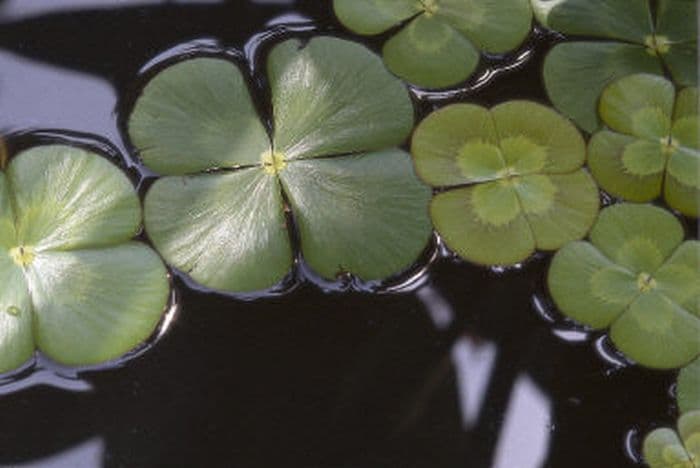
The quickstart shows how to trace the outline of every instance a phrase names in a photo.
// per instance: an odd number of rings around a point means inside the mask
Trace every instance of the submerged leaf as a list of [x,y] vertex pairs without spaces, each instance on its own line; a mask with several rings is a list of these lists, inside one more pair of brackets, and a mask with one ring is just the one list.
[[633,201],[650,201],[663,193],[670,206],[689,216],[697,216],[700,211],[700,153],[699,146],[700,123],[697,112],[697,88],[687,88],[676,95],[673,84],[664,78],[647,74],[634,74],[616,81],[606,88],[602,94],[599,108],[602,121],[614,131],[602,130],[592,136],[589,146],[589,165],[594,176],[602,188],[614,195]]
[[535,103],[524,101],[510,101],[488,110],[472,104],[459,104],[448,106],[429,115],[416,129],[412,143],[412,152],[419,176],[435,187],[452,189],[435,196],[431,207],[433,223],[447,245],[465,259],[484,264],[514,264],[526,259],[535,249],[554,250],[568,242],[585,236],[598,213],[599,202],[597,189],[590,176],[581,168],[585,155],[585,145],[581,136],[572,124],[552,110]]
[[[427,244],[431,226],[426,211],[431,192],[414,176],[409,158],[392,146],[399,145],[409,134],[413,124],[413,106],[406,87],[386,70],[379,58],[360,45],[331,37],[318,37],[304,44],[295,39],[282,42],[271,50],[267,62],[272,101],[272,147],[263,152],[247,145],[224,148],[231,161],[253,163],[222,172],[215,163],[199,166],[199,173],[159,179],[151,188],[145,200],[145,222],[147,232],[166,261],[206,287],[231,292],[246,292],[271,288],[286,276],[294,262],[290,236],[295,226],[299,229],[302,256],[318,274],[333,281],[340,273],[351,273],[365,280],[379,280],[408,268]],[[230,117],[239,114],[252,118],[247,106],[250,100],[243,85],[221,90],[226,107],[211,106],[207,108],[213,120],[233,129],[232,135],[245,135],[250,126]],[[182,138],[204,142],[210,133],[199,125],[183,128],[173,123],[187,110],[163,107],[156,117],[164,123],[163,133],[182,132]],[[193,77],[206,83],[232,81],[225,74],[241,75],[235,66],[213,68],[201,58],[181,62],[196,70]],[[163,134],[133,118],[128,131],[158,145]],[[181,162],[174,147],[171,169],[167,153],[163,153],[164,174],[175,174]],[[196,90],[189,92],[184,81],[182,101],[200,100],[201,96]],[[387,14],[401,13],[381,0],[363,2],[387,7]],[[287,224],[286,210],[290,211],[294,224]],[[212,152],[209,161],[219,161],[217,151]],[[349,16],[355,7],[344,5]],[[199,116],[185,115],[185,121]],[[160,73],[168,76],[170,68]]]
[[169,294],[169,284],[166,270],[158,256],[145,245],[129,241],[139,230],[141,218],[140,206],[133,186],[122,172],[104,158],[85,150],[59,145],[33,147],[15,156],[4,172],[0,171],[0,282],[3,286],[0,296],[0,372],[12,370],[28,360],[36,348],[58,362],[70,365],[96,364],[123,355],[150,336],[164,312]]
[[610,328],[611,341],[625,354],[643,366],[663,369],[681,367],[700,355],[700,314],[697,306],[700,301],[700,244],[696,241],[683,241],[683,230],[677,219],[665,210],[649,205],[619,204],[603,209],[590,233],[591,242],[574,242],[563,247],[552,260],[547,279],[550,292],[558,308],[565,314],[578,321],[595,328]]
[[530,31],[532,13],[527,0],[334,0],[334,9],[339,20],[348,28],[357,33],[366,35],[377,34],[395,27],[399,30],[384,45],[383,54],[388,67],[399,76],[414,84],[428,88],[442,88],[454,85],[467,79],[474,71],[479,61],[479,49],[491,53],[504,53],[515,48],[523,41]]

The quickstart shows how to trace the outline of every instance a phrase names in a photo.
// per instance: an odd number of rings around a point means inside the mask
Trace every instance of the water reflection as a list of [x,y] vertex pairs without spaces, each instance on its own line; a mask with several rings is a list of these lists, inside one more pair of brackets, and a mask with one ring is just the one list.
[[528,375],[522,374],[516,380],[505,417],[505,421],[496,450],[493,468],[535,468],[544,466],[548,451],[551,433],[551,405],[550,400]]
[[12,131],[39,128],[58,128],[101,135],[116,143],[120,141],[119,135],[113,113],[117,100],[117,95],[113,86],[105,80],[94,76],[68,69],[62,69],[37,61],[25,58],[0,49],[0,127],[5,131]]
[[20,464],[6,465],[0,465],[0,468],[100,468],[104,466],[103,460],[105,453],[105,442],[101,437],[96,437],[76,445],[54,455]]
[[7,20],[17,20],[39,15],[85,9],[112,9],[116,7],[137,6],[142,6],[167,3],[184,3],[213,4],[221,2],[225,0],[118,0],[114,1],[96,0],[7,0],[0,5],[0,15]]
[[[506,400],[498,397],[499,386],[494,383],[494,374],[499,362],[508,361],[512,356],[502,356],[496,342],[468,333],[460,333],[453,342],[450,349],[450,358],[454,370],[456,391],[464,432],[478,434],[485,431],[484,423],[494,424],[483,416],[488,410],[498,415],[500,422],[496,423],[496,432],[493,439],[495,446],[492,451],[486,447],[476,466],[488,466],[494,468],[539,468],[544,466],[548,455],[553,423],[551,399],[526,372],[515,373],[513,381],[505,387],[511,391]],[[417,290],[416,294],[437,329],[446,330],[455,324],[457,314],[449,300],[431,283]]]
[[478,420],[491,379],[497,354],[497,346],[492,342],[464,336],[458,339],[453,345],[451,355],[455,369],[457,388],[463,424],[466,430],[472,429]]

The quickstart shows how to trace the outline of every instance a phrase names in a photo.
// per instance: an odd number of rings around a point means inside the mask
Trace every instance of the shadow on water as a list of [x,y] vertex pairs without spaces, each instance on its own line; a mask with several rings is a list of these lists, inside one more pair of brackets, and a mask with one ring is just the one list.
[[[601,358],[595,350],[600,337],[574,328],[548,306],[542,287],[548,257],[542,254],[519,268],[496,272],[458,262],[446,256],[434,261],[428,274],[400,294],[326,293],[306,282],[285,295],[247,302],[187,287],[178,277],[181,311],[156,346],[121,368],[79,372],[61,384],[49,373],[0,396],[0,466],[209,466],[390,467],[560,468],[633,466],[641,432],[672,421],[672,374],[645,371]],[[16,131],[50,127],[102,135],[122,152],[127,150],[115,113],[145,64],[168,49],[194,40],[239,49],[251,46],[250,37],[279,22],[306,25],[311,18],[321,32],[340,33],[327,2],[274,0],[190,2],[124,1],[119,8],[96,8],[97,0],[0,0],[0,129]],[[526,47],[531,56],[481,89],[473,98],[487,106],[513,97],[547,101],[538,76],[543,54],[551,42],[538,32]],[[455,99],[454,95],[420,93],[419,113]],[[361,40],[377,51],[382,40]],[[474,96],[466,87],[461,96]],[[62,7],[81,5],[76,11]]]

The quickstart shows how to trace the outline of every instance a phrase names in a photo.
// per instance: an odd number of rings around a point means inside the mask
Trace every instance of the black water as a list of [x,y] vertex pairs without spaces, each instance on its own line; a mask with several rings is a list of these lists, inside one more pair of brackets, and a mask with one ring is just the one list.
[[[176,279],[179,307],[163,336],[151,349],[116,368],[78,372],[58,368],[42,360],[16,376],[0,381],[0,466],[191,467],[199,466],[340,468],[351,467],[599,468],[635,466],[641,433],[675,419],[672,391],[675,374],[643,370],[626,364],[599,335],[590,335],[563,321],[548,304],[542,282],[550,256],[541,254],[520,268],[497,273],[443,256],[430,263],[427,273],[399,292],[382,294],[364,292],[324,293],[315,284],[303,283],[287,295],[247,301],[195,290]],[[74,139],[85,139],[84,132],[99,135],[107,152],[121,152],[127,165],[133,164],[118,122],[143,81],[140,71],[155,58],[166,59],[186,44],[199,48],[232,47],[244,52],[240,59],[253,58],[281,36],[323,33],[347,36],[330,14],[330,2],[318,0],[212,1],[0,0],[0,130],[14,135],[9,144],[15,149],[55,134],[50,132],[16,136],[28,130],[57,129]],[[547,102],[539,77],[542,57],[555,38],[537,32],[521,50],[502,60],[487,61],[481,74],[456,93],[430,94],[416,92],[420,115],[437,106],[460,98],[489,105],[517,97]],[[489,74],[489,66],[513,68]],[[376,49],[382,41],[360,39]]]

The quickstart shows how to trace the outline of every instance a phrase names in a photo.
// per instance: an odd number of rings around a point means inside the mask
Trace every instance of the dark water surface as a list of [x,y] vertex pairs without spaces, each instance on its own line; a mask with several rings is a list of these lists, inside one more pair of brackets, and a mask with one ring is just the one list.
[[[497,273],[443,256],[431,260],[428,271],[398,293],[325,292],[305,281],[287,295],[247,301],[192,289],[176,278],[179,308],[153,348],[116,368],[77,372],[41,360],[14,377],[0,380],[0,466],[64,467],[340,467],[609,468],[635,466],[641,433],[675,419],[672,391],[674,373],[653,372],[626,365],[599,335],[590,335],[564,322],[548,305],[542,284],[550,256],[540,255],[520,268]],[[121,152],[126,164],[133,165],[119,122],[143,82],[141,70],[185,50],[230,47],[246,52],[240,58],[257,59],[280,37],[323,33],[347,36],[332,18],[329,0],[192,1],[0,0],[0,130],[8,134],[41,129],[60,129],[76,140],[88,132],[102,137],[107,152]],[[518,53],[495,63],[511,69],[489,73],[487,60],[483,72],[458,93],[416,93],[419,114],[458,98],[489,105],[517,97],[547,102],[539,77],[542,57],[554,39],[538,32]],[[46,137],[35,133],[10,139],[16,149]],[[382,39],[362,41],[376,49]]]

